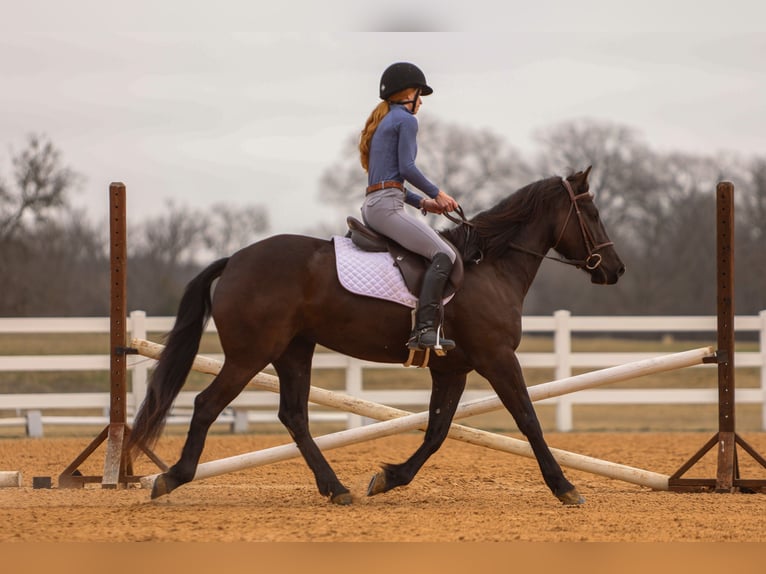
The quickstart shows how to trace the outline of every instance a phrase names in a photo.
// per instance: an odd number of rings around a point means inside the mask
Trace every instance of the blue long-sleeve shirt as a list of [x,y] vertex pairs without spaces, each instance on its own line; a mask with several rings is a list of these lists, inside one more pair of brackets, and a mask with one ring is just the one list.
[[[406,181],[422,191],[429,197],[434,198],[438,195],[439,188],[423,175],[416,165],[418,120],[402,105],[392,104],[389,111],[378,126],[371,140],[368,167],[368,185],[372,185],[380,182],[394,180],[402,183]],[[421,197],[412,191],[406,190],[405,202],[419,208]]]

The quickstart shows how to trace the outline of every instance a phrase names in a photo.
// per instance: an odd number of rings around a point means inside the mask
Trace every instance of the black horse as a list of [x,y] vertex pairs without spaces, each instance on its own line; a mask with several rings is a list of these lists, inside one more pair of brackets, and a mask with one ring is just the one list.
[[[210,265],[188,284],[166,347],[151,378],[146,399],[136,415],[130,444],[150,447],[162,433],[166,417],[191,368],[205,324],[213,315],[225,357],[221,372],[196,398],[187,439],[178,462],[156,479],[151,498],[162,496],[193,479],[210,425],[258,372],[272,362],[280,381],[279,419],[286,426],[315,477],[319,492],[336,504],[349,504],[353,500],[311,437],[308,422],[308,398],[312,357],[317,344],[354,357],[377,362],[404,363],[409,355],[405,345],[411,326],[410,309],[392,302],[351,294],[340,285],[335,270],[335,254],[331,241],[295,235],[279,235],[258,242]],[[474,370],[487,379],[532,447],[546,484],[563,504],[580,504],[584,500],[565,476],[549,450],[528,394],[516,353],[522,331],[522,303],[545,255],[551,248],[589,274],[594,284],[614,284],[626,269],[608,237],[588,188],[589,169],[564,178],[553,177],[530,184],[470,220],[442,233],[463,254],[483,254],[480,263],[466,263],[462,288],[445,307],[444,329],[458,346],[446,356],[432,358],[429,365],[432,383],[428,425],[422,445],[403,464],[386,464],[370,483],[369,496],[410,483],[423,464],[443,444],[470,371]],[[211,298],[211,284],[219,279]]]

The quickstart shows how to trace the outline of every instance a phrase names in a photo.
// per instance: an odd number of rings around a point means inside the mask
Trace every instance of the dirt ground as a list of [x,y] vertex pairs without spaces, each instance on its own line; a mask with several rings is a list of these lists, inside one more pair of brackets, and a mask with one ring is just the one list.
[[[406,434],[330,451],[326,455],[341,479],[358,498],[351,507],[336,507],[319,495],[303,459],[291,460],[191,483],[156,501],[150,501],[148,490],[137,487],[109,490],[97,484],[81,489],[58,489],[58,476],[89,443],[89,438],[0,439],[0,470],[20,470],[23,474],[22,488],[0,488],[0,542],[132,542],[141,541],[190,542],[278,541],[373,542],[527,542],[681,542],[766,542],[766,494],[665,493],[568,469],[564,472],[586,498],[584,506],[573,508],[563,507],[547,490],[533,460],[448,440],[409,486],[375,497],[363,496],[368,482],[380,462],[402,462],[422,440],[419,434]],[[670,475],[707,441],[713,433],[547,433],[551,446]],[[290,442],[287,435],[211,435],[202,460],[212,460]],[[155,452],[169,463],[175,462],[183,437],[163,437]],[[739,452],[742,478],[766,478],[766,470],[758,468],[746,453]],[[686,476],[715,477],[715,453],[711,453]],[[99,449],[81,466],[84,474],[102,474],[104,456]],[[766,433],[749,433],[742,436],[762,455],[766,452]],[[32,489],[32,477],[53,476],[52,489]],[[147,459],[137,462],[136,473],[151,474],[158,471]]]

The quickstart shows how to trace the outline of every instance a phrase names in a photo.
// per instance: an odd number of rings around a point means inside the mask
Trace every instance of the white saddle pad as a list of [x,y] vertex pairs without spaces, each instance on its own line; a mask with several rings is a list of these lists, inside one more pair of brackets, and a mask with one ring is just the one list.
[[353,293],[394,302],[415,309],[417,302],[417,298],[409,292],[399,270],[394,264],[394,260],[388,252],[366,252],[354,245],[350,238],[334,236],[333,240],[335,247],[337,274],[340,282],[344,288]]
[[[418,299],[409,292],[399,270],[395,265],[392,256],[387,252],[368,252],[360,249],[348,238],[334,235],[333,240],[335,247],[337,273],[341,285],[350,292],[357,294],[394,302],[412,308],[416,307]],[[445,302],[451,299],[451,295]]]

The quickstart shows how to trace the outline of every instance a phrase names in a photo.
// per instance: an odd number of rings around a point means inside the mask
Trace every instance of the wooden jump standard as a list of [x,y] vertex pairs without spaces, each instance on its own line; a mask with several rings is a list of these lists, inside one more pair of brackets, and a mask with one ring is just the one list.
[[[110,399],[109,424],[60,475],[58,481],[59,488],[81,488],[87,483],[101,482],[103,488],[115,488],[139,481],[140,477],[133,474],[132,466],[126,451],[130,430],[126,422],[127,385],[126,354],[133,351],[126,347],[127,303],[127,258],[126,187],[122,182],[111,183],[109,190],[110,218]],[[79,470],[80,465],[92,455],[100,445],[106,441],[106,451],[103,475],[84,476]],[[141,445],[142,450],[160,469],[167,470],[167,465],[152,452]]]
[[[312,386],[309,397],[311,402],[339,409],[383,421],[362,427],[318,437],[314,440],[323,451],[416,429],[425,430],[428,418],[428,411],[415,414]],[[531,399],[537,401],[593,387],[699,364],[712,355],[712,346],[644,360],[582,374],[530,387],[528,391]],[[668,476],[557,449],[551,449],[554,456],[562,466],[660,490],[668,490]],[[294,443],[200,464],[193,480],[198,480],[252,467],[264,465],[301,456]],[[449,434],[450,438],[531,458],[535,458],[528,442],[459,425],[452,424]],[[504,408],[497,395],[460,404],[455,414],[455,420]],[[135,338],[131,343],[140,355],[158,359],[164,346]],[[222,361],[198,355],[192,368],[197,371],[215,375],[221,370]],[[280,392],[278,378],[261,372],[249,382],[258,389]],[[141,486],[151,488],[158,474],[141,478]]]
[[[718,348],[711,362],[718,365],[719,416],[717,433],[695,454],[670,477],[670,491],[696,491],[713,489],[717,492],[754,491],[766,491],[766,479],[741,479],[739,470],[737,450],[738,445],[750,455],[761,467],[766,468],[766,460],[735,432],[735,394],[734,363],[735,354],[734,317],[734,185],[725,181],[718,184],[716,190],[717,270],[717,334]],[[716,478],[681,478],[716,445],[718,449],[717,472]]]

